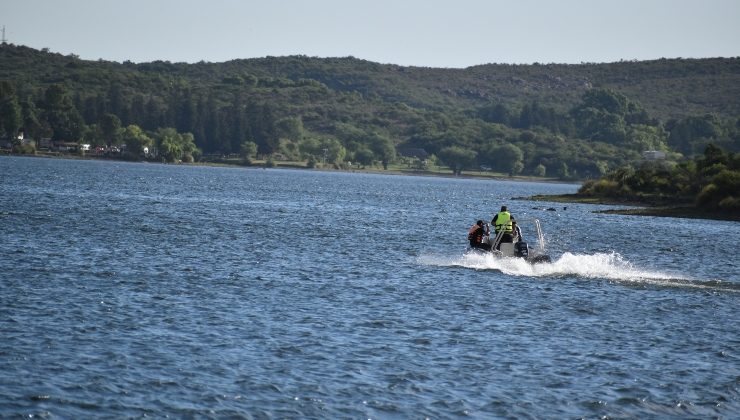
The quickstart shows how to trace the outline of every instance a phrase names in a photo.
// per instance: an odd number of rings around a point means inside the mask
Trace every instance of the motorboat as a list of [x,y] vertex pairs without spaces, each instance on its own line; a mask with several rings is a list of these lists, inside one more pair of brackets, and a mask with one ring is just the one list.
[[521,258],[530,263],[538,263],[551,262],[551,257],[545,252],[545,243],[540,221],[537,219],[533,219],[533,223],[535,227],[537,235],[537,247],[532,247],[520,237],[515,234],[506,235],[502,229],[493,239],[490,235],[484,235],[482,239],[483,247],[469,247],[468,252],[491,253],[496,257],[507,258]]

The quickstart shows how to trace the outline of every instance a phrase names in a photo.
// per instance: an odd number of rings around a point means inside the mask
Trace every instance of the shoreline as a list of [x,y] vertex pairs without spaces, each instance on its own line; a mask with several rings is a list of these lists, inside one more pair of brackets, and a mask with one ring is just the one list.
[[560,203],[592,204],[601,205],[617,205],[631,207],[624,209],[593,210],[594,213],[636,216],[669,217],[689,219],[697,219],[731,221],[740,221],[740,214],[717,212],[707,212],[697,208],[686,202],[675,202],[671,203],[665,200],[657,200],[650,202],[633,199],[619,199],[607,197],[581,196],[577,194],[565,194],[561,195],[539,195],[517,198],[538,201],[548,201]]
[[[507,176],[469,173],[459,175],[430,171],[417,170],[379,169],[353,169],[311,168],[294,164],[277,165],[271,168],[266,167],[262,164],[242,165],[232,163],[218,162],[170,163],[139,160],[128,160],[96,156],[81,156],[65,154],[41,153],[32,155],[28,154],[20,154],[2,153],[0,156],[79,160],[86,160],[148,164],[216,167],[240,169],[272,169],[305,170],[328,172],[370,174],[398,176],[410,176],[499,181],[526,182],[579,185],[580,181],[567,181],[550,178],[542,178],[526,176]],[[611,197],[582,196],[578,194],[563,194],[559,195],[536,195],[529,197],[513,197],[514,200],[548,201],[550,202],[624,206],[631,207],[626,209],[617,209],[595,210],[594,213],[627,215],[634,216],[672,217],[678,218],[735,221],[740,221],[740,214],[713,212],[706,212],[691,206],[685,202],[679,203],[662,200],[647,201],[632,199],[619,199]]]
[[139,160],[129,160],[98,156],[83,156],[68,154],[57,154],[53,153],[22,154],[0,153],[1,156],[79,160],[89,160],[109,162],[118,162],[152,164],[194,166],[200,166],[247,169],[282,169],[350,173],[404,176],[436,177],[441,178],[485,180],[502,181],[548,183],[580,185],[582,181],[567,181],[554,178],[542,178],[531,176],[512,176],[477,173],[465,173],[458,175],[450,173],[411,169],[407,170],[391,169],[386,170],[374,168],[354,169],[312,168],[291,163],[281,164],[277,161],[275,167],[264,167],[264,160],[257,164],[245,165],[223,162],[213,162],[173,163]]

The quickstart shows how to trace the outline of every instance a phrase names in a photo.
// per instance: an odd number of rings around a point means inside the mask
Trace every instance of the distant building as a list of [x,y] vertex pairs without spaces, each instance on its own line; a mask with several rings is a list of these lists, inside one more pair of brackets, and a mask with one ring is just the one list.
[[666,153],[662,151],[658,151],[653,150],[649,151],[643,151],[642,155],[644,159],[649,160],[665,160],[666,158]]
[[42,138],[39,140],[38,147],[40,149],[48,149],[52,148],[52,142],[51,138]]
[[53,141],[52,144],[52,150],[63,152],[74,152],[79,150],[79,144],[75,142]]

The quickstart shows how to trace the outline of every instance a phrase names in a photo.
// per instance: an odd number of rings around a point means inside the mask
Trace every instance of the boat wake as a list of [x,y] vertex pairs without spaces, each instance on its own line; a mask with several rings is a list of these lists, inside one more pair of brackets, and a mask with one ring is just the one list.
[[474,253],[467,253],[457,257],[424,255],[417,257],[418,263],[429,266],[450,267],[461,267],[479,270],[495,270],[507,275],[515,276],[545,278],[574,276],[595,279],[604,279],[631,285],[648,285],[670,287],[688,287],[740,293],[740,284],[717,281],[702,281],[675,274],[648,270],[637,267],[617,253],[578,254],[566,253],[549,263],[531,264],[520,258],[499,258],[490,254]]

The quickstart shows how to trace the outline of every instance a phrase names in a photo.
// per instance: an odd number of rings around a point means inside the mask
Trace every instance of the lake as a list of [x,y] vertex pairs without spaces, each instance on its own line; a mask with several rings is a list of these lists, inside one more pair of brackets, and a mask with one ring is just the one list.
[[[512,197],[576,192],[577,185],[295,170],[230,168],[13,157],[0,158],[0,417],[33,416],[70,418],[115,417],[372,418],[621,418],[732,418],[740,415],[740,223],[734,222],[596,214],[594,210],[615,207],[534,202]],[[541,221],[552,263],[532,265],[520,260],[465,253],[467,228],[478,219],[489,221],[504,203],[521,223],[527,240],[534,246],[533,218]]]

